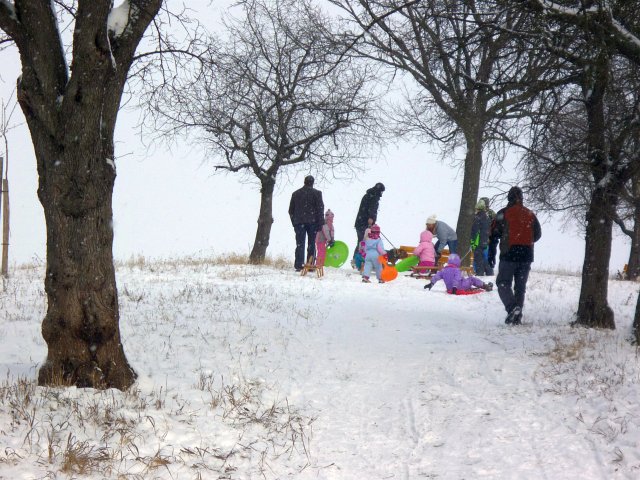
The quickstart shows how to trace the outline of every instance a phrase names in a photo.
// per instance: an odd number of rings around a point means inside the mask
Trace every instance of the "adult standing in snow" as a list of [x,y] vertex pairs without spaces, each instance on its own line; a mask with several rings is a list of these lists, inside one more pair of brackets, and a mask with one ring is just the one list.
[[[359,250],[360,246],[360,242],[364,240],[364,231],[376,222],[380,199],[386,187],[381,183],[377,183],[374,187],[368,189],[362,198],[355,222],[354,226],[357,233],[357,240],[356,247],[354,251],[354,262],[355,260],[355,255]],[[371,219],[372,223],[369,223],[369,219]]]
[[314,177],[310,175],[305,177],[303,187],[293,192],[290,203],[289,210],[290,219],[295,231],[296,244],[294,265],[295,271],[301,271],[305,262],[304,254],[305,236],[307,240],[307,258],[315,255],[315,240],[317,231],[321,228],[324,220],[324,206],[321,191],[313,188],[314,182]]
[[491,222],[487,213],[485,201],[481,198],[476,205],[475,214],[471,231],[471,248],[474,253],[473,258],[473,266],[476,275],[484,276],[485,275],[493,275],[493,270],[488,263],[488,250]]
[[505,323],[516,325],[521,324],[526,287],[531,265],[534,259],[534,243],[541,238],[541,226],[535,214],[523,205],[523,192],[519,187],[515,186],[509,190],[507,198],[508,202],[507,206],[498,212],[495,219],[492,223],[489,253],[489,265],[494,268],[497,247],[500,243],[500,260],[496,282],[499,295],[507,313]]
[[427,230],[431,231],[434,236],[438,239],[435,245],[436,255],[436,264],[444,248],[448,246],[450,254],[454,253],[458,253],[457,246],[458,245],[457,234],[454,229],[444,222],[437,220],[437,215],[433,214],[427,219],[426,224]]

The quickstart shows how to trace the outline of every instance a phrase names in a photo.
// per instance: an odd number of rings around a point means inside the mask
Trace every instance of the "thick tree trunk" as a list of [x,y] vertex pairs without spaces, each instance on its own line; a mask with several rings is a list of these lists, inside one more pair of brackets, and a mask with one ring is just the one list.
[[615,329],[614,314],[607,301],[608,292],[609,266],[612,238],[612,226],[618,195],[614,181],[615,175],[610,170],[608,151],[606,147],[604,97],[608,81],[609,64],[607,55],[602,53],[589,74],[585,73],[585,82],[583,86],[588,123],[587,143],[593,176],[597,186],[592,195],[586,218],[586,231],[585,254],[582,273],[582,282],[577,315],[576,324],[589,327]]
[[627,279],[635,281],[640,277],[640,209],[636,208],[634,217],[635,219],[633,232],[631,240],[631,245],[629,257],[627,265]]
[[124,86],[137,47],[147,28],[162,6],[162,0],[132,0],[126,2],[128,17],[124,29],[110,29],[109,17],[114,2],[78,0],[72,30],[73,46],[63,44],[59,23],[55,2],[13,1],[13,8],[0,8],[0,27],[15,43],[20,53],[22,74],[18,82],[18,99],[29,127],[36,157],[39,179],[38,195],[44,209],[47,232],[47,265],[45,283],[48,307],[42,326],[43,335],[48,347],[47,359],[39,371],[38,380],[41,385],[73,385],[84,387],[127,389],[137,376],[127,362],[120,340],[118,303],[112,254],[112,196],[115,174],[113,139],[117,115]]
[[632,180],[633,184],[632,189],[634,201],[634,222],[633,231],[631,237],[631,245],[629,257],[627,265],[627,279],[635,281],[640,277],[640,182],[639,175],[636,174]]
[[256,234],[253,247],[250,256],[250,263],[255,264],[260,264],[264,262],[266,255],[267,248],[269,244],[271,230],[273,222],[273,196],[275,185],[275,178],[269,177],[262,180],[261,192],[260,209]]
[[585,254],[582,272],[582,282],[577,315],[576,324],[589,327],[615,329],[614,314],[607,301],[609,273],[609,263],[611,251],[612,233],[612,219],[615,212],[615,205],[610,205],[610,199],[604,190],[598,188],[594,193],[587,215]]
[[[474,125],[465,133],[467,146],[467,151],[465,159],[463,185],[456,231],[458,238],[458,250],[461,257],[465,256],[470,251],[470,238],[474,215],[478,196],[482,163],[482,153],[483,145],[482,141],[483,133],[483,127]],[[470,254],[463,259],[463,264],[467,266],[470,265]]]
[[635,313],[633,325],[632,330],[636,345],[640,345],[640,294],[638,297]]
[[112,222],[112,197],[115,175],[112,140],[100,136],[100,113],[89,119],[87,111],[81,122],[68,121],[65,126],[63,138],[51,138],[31,124],[40,176],[38,194],[44,209],[47,232],[47,264],[45,286],[48,302],[48,309],[42,325],[43,336],[48,346],[47,359],[39,371],[38,380],[40,385],[62,384],[83,387],[127,389],[137,377],[125,356],[120,337],[118,303],[112,252],[113,237]]

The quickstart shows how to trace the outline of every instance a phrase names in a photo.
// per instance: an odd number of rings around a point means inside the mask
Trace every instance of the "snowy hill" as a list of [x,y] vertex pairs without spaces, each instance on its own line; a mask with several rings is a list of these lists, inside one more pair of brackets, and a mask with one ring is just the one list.
[[443,479],[623,479],[640,477],[640,368],[636,350],[628,341],[639,285],[611,280],[609,298],[619,328],[613,332],[569,328],[579,295],[580,277],[531,272],[523,326],[510,328],[503,323],[505,314],[496,292],[467,296],[448,296],[441,282],[430,292],[423,289],[424,282],[403,276],[388,284],[365,284],[349,269],[328,269],[324,279],[296,274],[291,268],[259,267],[187,259],[120,266],[117,273],[121,307],[121,330],[125,351],[140,378],[131,392],[38,388],[34,384],[38,366],[47,353],[39,325],[46,309],[41,267],[20,267],[0,294],[0,474],[0,478],[323,479],[358,480],[438,478]]

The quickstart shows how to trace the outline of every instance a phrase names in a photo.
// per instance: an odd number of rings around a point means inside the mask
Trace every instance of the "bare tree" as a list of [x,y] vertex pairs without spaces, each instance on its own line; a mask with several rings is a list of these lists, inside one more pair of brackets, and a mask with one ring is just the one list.
[[[613,222],[616,218],[618,201],[626,183],[634,177],[638,162],[637,145],[633,145],[639,118],[636,95],[629,101],[630,89],[617,93],[623,69],[617,68],[618,58],[625,56],[635,71],[640,63],[638,35],[640,28],[637,15],[628,15],[640,6],[640,2],[612,1],[574,1],[560,2],[532,0],[512,3],[529,7],[540,20],[539,27],[541,43],[546,45],[550,54],[566,60],[576,72],[576,84],[579,88],[584,120],[580,124],[584,131],[582,136],[590,186],[585,218],[585,255],[582,272],[582,286],[575,325],[615,329],[614,314],[607,302],[608,282]],[[619,108],[621,104],[627,107],[622,117],[611,115],[607,101]],[[621,123],[613,120],[623,118]]]
[[372,107],[376,99],[369,85],[371,70],[345,55],[331,33],[330,20],[309,1],[290,1],[253,0],[242,2],[243,18],[226,20],[225,41],[217,42],[211,46],[208,72],[199,71],[194,83],[173,84],[154,99],[159,117],[156,127],[162,133],[192,133],[222,159],[215,169],[245,174],[245,178],[257,179],[260,185],[260,211],[255,239],[250,256],[251,263],[261,263],[265,257],[273,221],[272,202],[276,182],[283,169],[295,167],[324,175],[336,168],[349,167],[363,151],[367,141],[366,134],[373,122]]
[[501,161],[500,141],[516,126],[520,111],[534,96],[534,86],[540,86],[545,80],[553,81],[554,70],[549,68],[553,59],[539,54],[535,44],[530,44],[526,38],[513,35],[513,31],[522,28],[527,18],[500,2],[484,1],[429,0],[417,2],[350,0],[329,0],[342,8],[357,26],[361,41],[355,44],[358,53],[388,66],[392,71],[405,73],[419,86],[409,94],[408,105],[398,116],[400,131],[416,134],[422,141],[437,141],[450,152],[461,146],[467,151],[462,166],[464,174],[457,228],[458,237],[463,243],[469,239],[483,166],[483,151],[493,159]]
[[[112,252],[112,196],[115,177],[114,148],[114,130],[125,83],[138,46],[145,32],[160,10],[162,0],[130,0],[113,10],[112,1],[82,0],[52,2],[48,0],[1,0],[0,5],[0,28],[6,35],[0,42],[13,41],[20,52],[22,74],[18,81],[18,99],[30,131],[35,153],[39,178],[38,195],[45,213],[47,238],[47,258],[45,287],[49,307],[41,328],[48,347],[47,360],[40,368],[38,379],[40,384],[70,384],[86,387],[126,389],[137,377],[125,356],[120,339],[118,303]],[[73,34],[69,46],[63,42],[65,24]]]

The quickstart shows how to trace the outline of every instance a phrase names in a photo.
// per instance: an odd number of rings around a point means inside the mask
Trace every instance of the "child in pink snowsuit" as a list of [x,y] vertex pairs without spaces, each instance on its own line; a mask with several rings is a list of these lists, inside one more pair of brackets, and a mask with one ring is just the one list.
[[316,266],[324,266],[327,247],[333,245],[334,241],[334,225],[333,227],[334,214],[329,208],[325,214],[325,223],[317,233],[315,241],[317,253],[316,260]]
[[490,282],[486,283],[474,276],[464,277],[460,269],[461,259],[457,254],[450,254],[448,258],[448,263],[442,270],[432,277],[431,282],[423,287],[430,290],[439,280],[443,280],[449,293],[455,294],[459,291],[463,291],[470,290],[474,287],[481,288],[487,291],[491,291],[494,285]]
[[420,242],[417,247],[413,250],[413,254],[419,257],[419,261],[418,266],[435,266],[435,248],[433,244],[433,233],[428,230],[424,230],[420,235]]

